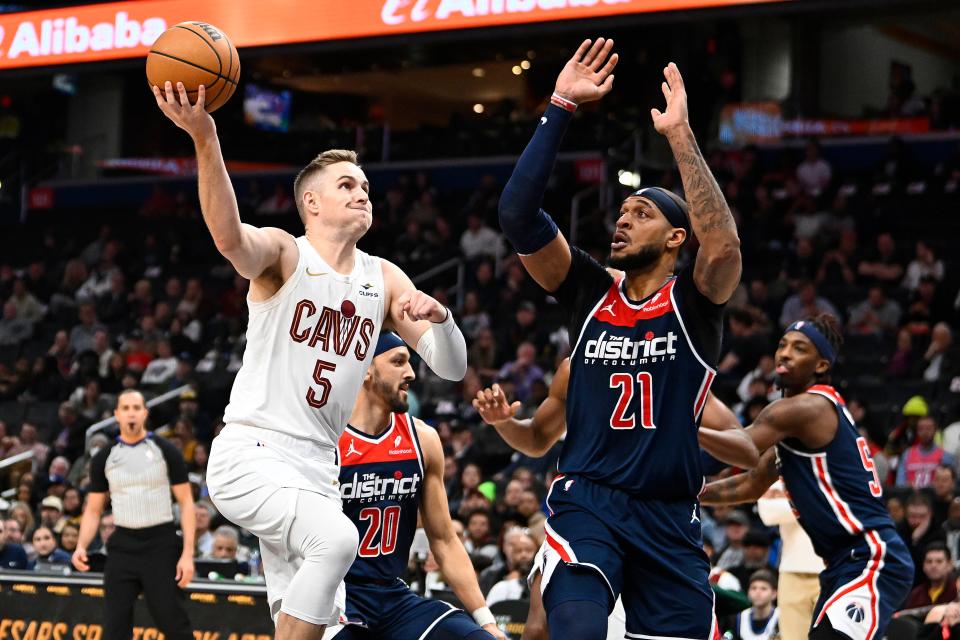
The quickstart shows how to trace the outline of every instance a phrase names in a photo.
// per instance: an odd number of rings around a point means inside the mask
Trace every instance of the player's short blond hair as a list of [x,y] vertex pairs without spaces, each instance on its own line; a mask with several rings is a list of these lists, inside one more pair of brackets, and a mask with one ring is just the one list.
[[328,166],[341,162],[348,162],[360,167],[356,151],[351,150],[337,149],[332,149],[322,152],[299,172],[294,181],[294,189],[296,205],[302,221],[306,224],[306,217],[302,209],[302,199],[306,186],[310,179]]

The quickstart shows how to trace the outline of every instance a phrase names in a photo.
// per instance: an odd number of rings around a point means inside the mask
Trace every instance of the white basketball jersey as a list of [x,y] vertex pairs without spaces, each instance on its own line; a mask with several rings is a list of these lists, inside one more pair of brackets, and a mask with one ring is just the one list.
[[258,302],[248,300],[249,318],[246,349],[224,415],[224,422],[250,425],[272,430],[334,448],[348,421],[365,374],[371,362],[385,314],[383,273],[380,259],[357,250],[354,270],[348,275],[337,274],[302,235],[295,240],[299,250],[298,264],[292,275],[270,299]]

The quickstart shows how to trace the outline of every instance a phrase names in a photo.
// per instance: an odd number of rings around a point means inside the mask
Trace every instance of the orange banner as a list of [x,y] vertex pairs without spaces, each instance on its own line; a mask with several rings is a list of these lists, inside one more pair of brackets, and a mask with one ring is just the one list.
[[297,0],[145,0],[70,7],[0,15],[0,69],[87,62],[144,56],[155,39],[170,25],[189,20],[208,22],[223,30],[237,47],[247,47],[377,36],[640,13],[793,1],[789,0]]

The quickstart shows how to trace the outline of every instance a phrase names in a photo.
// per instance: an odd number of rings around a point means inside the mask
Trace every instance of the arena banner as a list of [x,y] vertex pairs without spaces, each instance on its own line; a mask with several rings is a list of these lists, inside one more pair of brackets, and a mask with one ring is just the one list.
[[231,0],[143,0],[76,6],[0,15],[0,70],[27,67],[89,62],[145,56],[154,40],[169,26],[184,21],[203,21],[221,28],[239,48],[482,27],[642,13],[796,1],[792,0],[351,0],[283,0],[279,2],[238,2]]
[[[89,579],[52,578],[43,581],[33,576],[25,578],[3,574],[0,578],[0,640],[101,640],[103,635],[102,618],[104,603],[104,592],[98,581]],[[269,616],[264,587],[248,588],[219,585],[206,589],[194,583],[187,591],[187,608],[196,640],[273,640],[273,626]],[[163,640],[164,636],[155,626],[141,597],[136,607],[132,640]]]

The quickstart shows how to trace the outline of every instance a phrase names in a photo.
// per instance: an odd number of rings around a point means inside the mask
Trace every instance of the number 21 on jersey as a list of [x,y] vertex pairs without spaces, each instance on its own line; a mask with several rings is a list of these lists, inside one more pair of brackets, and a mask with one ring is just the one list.
[[[628,416],[626,414],[635,393],[634,377],[629,373],[620,372],[610,375],[610,389],[619,388],[620,396],[616,404],[610,419],[611,428],[621,430],[635,428],[637,415],[633,413]],[[652,374],[645,371],[636,373],[636,387],[639,387],[639,414],[641,426],[645,429],[655,429],[652,414]]]

